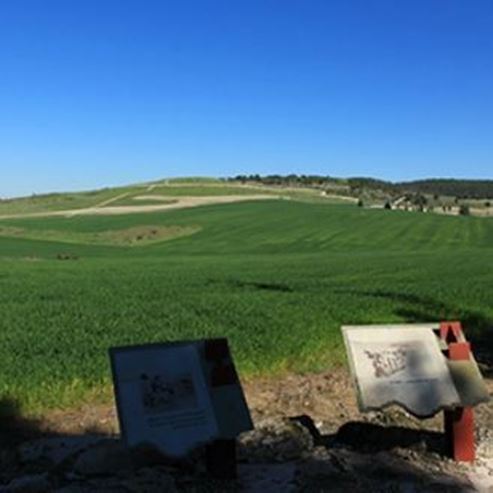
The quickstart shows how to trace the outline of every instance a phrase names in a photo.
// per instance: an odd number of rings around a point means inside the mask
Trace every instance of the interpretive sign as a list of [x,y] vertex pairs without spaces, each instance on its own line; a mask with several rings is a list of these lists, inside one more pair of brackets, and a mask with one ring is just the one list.
[[399,404],[417,417],[428,417],[443,409],[444,413],[445,434],[448,454],[457,461],[473,462],[475,458],[474,423],[473,406],[491,399],[471,350],[471,345],[466,339],[460,322],[445,321],[440,323],[420,324],[354,326],[344,326],[342,329],[352,375],[356,386],[359,406],[361,411],[377,410],[393,404]]
[[243,393],[231,357],[225,338],[199,341],[156,344],[115,348],[110,349],[110,353],[118,414],[123,437],[129,446],[144,444],[153,445],[169,456],[182,457],[194,447],[221,439],[234,439],[240,432],[252,429],[252,423]]
[[364,411],[380,409],[390,404],[399,404],[417,417],[427,417],[444,408],[453,408],[461,405],[461,398],[456,388],[445,357],[442,353],[438,339],[434,332],[434,325],[424,325],[362,326],[347,326],[342,329],[352,372],[357,389],[359,406]]

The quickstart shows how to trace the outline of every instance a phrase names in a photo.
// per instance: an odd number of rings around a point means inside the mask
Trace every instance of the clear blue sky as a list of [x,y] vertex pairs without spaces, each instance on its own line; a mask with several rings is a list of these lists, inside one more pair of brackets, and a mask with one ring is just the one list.
[[493,1],[417,0],[408,1],[366,0],[275,0],[175,1],[119,0],[4,0],[0,4],[0,197],[54,190],[82,189],[165,177],[194,175],[225,176],[243,173],[312,173],[337,176],[368,175],[395,180],[437,176],[493,178]]

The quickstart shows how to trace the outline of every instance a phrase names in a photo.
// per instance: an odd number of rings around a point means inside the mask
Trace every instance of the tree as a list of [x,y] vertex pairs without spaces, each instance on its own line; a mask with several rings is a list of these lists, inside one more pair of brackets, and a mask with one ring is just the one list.
[[412,199],[412,203],[417,206],[420,210],[424,208],[425,205],[427,205],[428,201],[426,197],[425,196],[418,193]]
[[459,215],[468,216],[470,215],[470,209],[468,205],[464,204],[462,204],[459,208]]

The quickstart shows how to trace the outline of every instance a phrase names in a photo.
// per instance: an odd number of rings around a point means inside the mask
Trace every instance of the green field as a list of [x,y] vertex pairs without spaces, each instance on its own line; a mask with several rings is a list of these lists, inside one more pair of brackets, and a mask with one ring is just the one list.
[[[26,411],[41,411],[50,407],[77,405],[84,397],[99,398],[98,393],[108,396],[109,370],[107,349],[113,345],[217,336],[228,336],[241,372],[247,375],[270,372],[318,370],[345,363],[339,328],[341,324],[462,319],[471,335],[492,345],[484,335],[493,324],[493,220],[365,209],[350,205],[333,205],[277,200],[206,206],[158,213],[113,216],[0,220],[4,233],[0,240],[0,396],[19,401]],[[138,246],[100,241],[147,227],[190,232],[186,236],[161,239]]]

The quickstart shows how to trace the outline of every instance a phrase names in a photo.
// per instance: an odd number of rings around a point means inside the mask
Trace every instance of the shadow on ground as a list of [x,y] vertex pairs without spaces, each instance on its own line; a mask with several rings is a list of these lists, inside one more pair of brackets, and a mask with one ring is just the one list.
[[408,428],[401,426],[385,426],[373,423],[360,421],[351,421],[341,426],[336,434],[322,436],[311,418],[306,415],[290,418],[305,427],[313,437],[315,444],[328,447],[347,446],[358,452],[371,453],[391,450],[397,448],[407,448],[419,451],[426,451],[441,455],[445,455],[445,445],[443,433],[419,429]]
[[[55,474],[58,465],[57,461],[63,462],[63,458],[73,449],[78,450],[85,445],[108,437],[89,428],[84,434],[75,435],[61,434],[44,426],[42,420],[23,415],[20,404],[14,399],[4,398],[0,400],[0,491],[4,491],[1,486],[22,477],[43,474]],[[50,450],[57,459],[53,463],[43,452],[43,447]],[[30,485],[20,487],[19,491],[31,491]],[[40,484],[41,492],[43,489],[42,484]]]
[[22,416],[20,405],[17,401],[8,398],[4,398],[0,400],[0,450],[8,449],[16,446],[24,441],[39,438],[44,435],[40,427],[40,421]]
[[444,458],[445,443],[443,433],[392,426],[385,426],[364,422],[349,422],[340,427],[336,434],[321,435],[310,416],[303,415],[291,419],[304,427],[312,435],[315,446],[323,449],[324,453],[318,455],[314,454],[305,461],[301,468],[301,486],[299,491],[347,491],[364,492],[368,491],[457,492],[471,491],[471,485],[468,480],[452,475],[439,465]]
[[[248,464],[240,463],[238,481],[215,481],[207,478],[197,450],[179,464],[150,449],[127,450],[118,438],[91,433],[66,436],[41,428],[39,421],[23,417],[16,402],[5,399],[0,403],[2,416],[0,430],[0,486],[24,481],[28,491],[58,491],[70,487],[82,493],[92,491],[218,491],[243,491],[248,492],[273,491],[350,491],[354,492],[381,491],[400,491],[405,485],[406,491],[439,491],[462,492],[470,486],[444,471],[434,472],[428,466],[427,457],[440,453],[443,444],[439,433],[358,422],[345,423],[334,435],[321,435],[310,416],[299,416],[291,419],[311,440],[305,441],[287,465],[292,473],[280,487],[278,451],[260,429],[255,430],[260,442],[245,451]],[[253,448],[261,446],[269,450],[262,463],[255,462]]]

